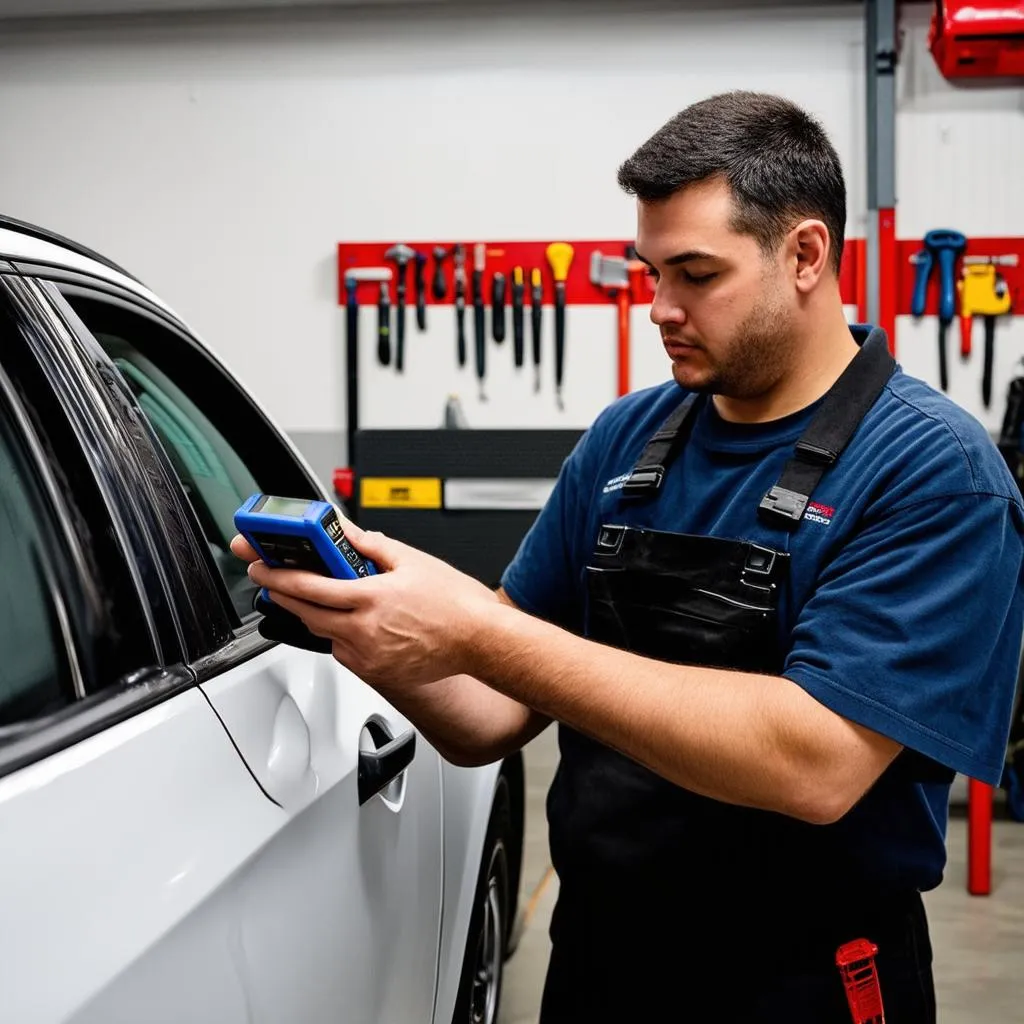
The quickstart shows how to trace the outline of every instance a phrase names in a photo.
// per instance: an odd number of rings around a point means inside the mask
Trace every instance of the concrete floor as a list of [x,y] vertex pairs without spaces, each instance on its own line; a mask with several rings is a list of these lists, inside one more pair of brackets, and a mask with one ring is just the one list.
[[[953,818],[948,835],[949,862],[944,883],[926,897],[935,957],[935,970],[939,1024],[1007,1024],[1024,1021],[1024,823],[997,819],[993,832],[992,896],[974,898],[966,893],[966,821]],[[555,729],[550,727],[526,749],[527,783],[527,820],[522,900],[529,918],[517,949],[507,965],[498,1024],[536,1024],[549,951],[547,928],[557,892],[557,879],[551,874],[548,853],[544,801],[558,756]],[[954,785],[953,801],[966,790]]]

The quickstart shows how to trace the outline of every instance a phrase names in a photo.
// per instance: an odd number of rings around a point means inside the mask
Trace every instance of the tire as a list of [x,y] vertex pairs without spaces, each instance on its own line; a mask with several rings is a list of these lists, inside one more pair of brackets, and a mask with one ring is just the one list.
[[480,871],[477,883],[453,1020],[453,1024],[496,1024],[509,932],[510,895],[509,888],[509,846],[513,833],[508,782],[503,775],[498,781],[484,845]]

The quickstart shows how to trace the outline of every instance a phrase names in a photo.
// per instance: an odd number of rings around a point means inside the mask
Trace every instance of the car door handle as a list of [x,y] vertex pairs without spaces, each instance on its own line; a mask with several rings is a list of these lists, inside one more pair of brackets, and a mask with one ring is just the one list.
[[415,755],[416,737],[415,731],[410,730],[399,737],[389,740],[375,750],[360,751],[358,766],[358,796],[360,805],[364,804],[383,789],[409,767]]

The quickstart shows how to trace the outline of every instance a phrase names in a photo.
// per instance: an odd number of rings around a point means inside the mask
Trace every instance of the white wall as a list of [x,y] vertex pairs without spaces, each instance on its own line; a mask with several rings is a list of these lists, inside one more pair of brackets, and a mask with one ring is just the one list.
[[[335,303],[334,243],[340,239],[535,238],[633,237],[633,204],[614,183],[617,165],[660,124],[688,102],[721,89],[747,87],[785,92],[822,116],[832,132],[851,179],[852,234],[863,234],[864,184],[856,149],[863,133],[861,21],[857,4],[808,12],[682,12],[677,3],[581,4],[556,7],[448,7],[376,12],[344,10],[99,25],[9,33],[0,50],[0,123],[7,146],[0,167],[0,195],[11,214],[42,223],[106,252],[160,292],[246,379],[284,426],[296,431],[339,430],[343,424],[343,312]],[[490,347],[489,403],[478,404],[471,368],[455,371],[452,311],[432,316],[428,335],[410,334],[405,378],[381,370],[373,363],[372,310],[363,315],[363,420],[366,425],[436,425],[449,392],[460,392],[472,426],[585,426],[614,394],[615,311],[570,308],[565,413],[555,409],[549,361],[542,395],[534,397],[527,373],[513,380],[510,345]],[[637,310],[635,380],[640,386],[668,375],[656,332]]]
[[[340,240],[629,238],[634,208],[614,184],[617,165],[664,120],[694,99],[731,87],[757,88],[784,93],[822,117],[839,150],[849,182],[849,236],[865,234],[863,18],[861,4],[705,10],[675,2],[579,3],[459,5],[312,10],[11,27],[0,37],[0,194],[5,211],[77,238],[126,265],[160,293],[235,367],[285,427],[297,433],[340,431],[344,423],[343,310],[336,305],[334,244]],[[912,236],[945,222],[967,233],[1024,233],[1022,200],[1014,190],[1021,164],[1021,91],[958,91],[937,77],[923,45],[927,6],[903,8],[909,24],[900,72],[898,233]],[[527,373],[513,374],[510,346],[490,346],[489,402],[478,403],[471,365],[456,371],[451,310],[432,311],[426,336],[410,329],[404,378],[374,365],[371,310],[363,317],[363,424],[435,426],[449,392],[460,393],[471,426],[585,426],[614,394],[614,308],[570,308],[565,413],[553,401],[549,318],[543,393],[534,397]],[[899,355],[909,369],[935,380],[934,323],[899,324]],[[667,371],[655,330],[634,311],[634,384],[664,380]],[[1001,329],[997,407],[1013,360],[1024,350],[1024,334]],[[977,413],[977,364],[961,369],[953,357],[955,397]]]

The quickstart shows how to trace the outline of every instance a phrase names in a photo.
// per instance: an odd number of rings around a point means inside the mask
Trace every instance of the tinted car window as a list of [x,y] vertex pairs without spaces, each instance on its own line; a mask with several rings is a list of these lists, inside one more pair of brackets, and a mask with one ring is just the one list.
[[38,493],[14,442],[11,427],[0,415],[0,726],[10,725],[52,713],[75,699],[69,660],[60,626],[57,603],[60,599],[48,561],[43,534],[47,524]]
[[304,497],[316,496],[310,482],[243,393],[192,341],[145,312],[133,310],[124,303],[63,289],[65,298],[120,371],[154,430],[193,508],[213,560],[224,581],[234,609],[241,620],[251,615],[255,588],[247,576],[245,565],[229,551],[229,542],[234,535],[233,512],[253,493],[260,490]]

